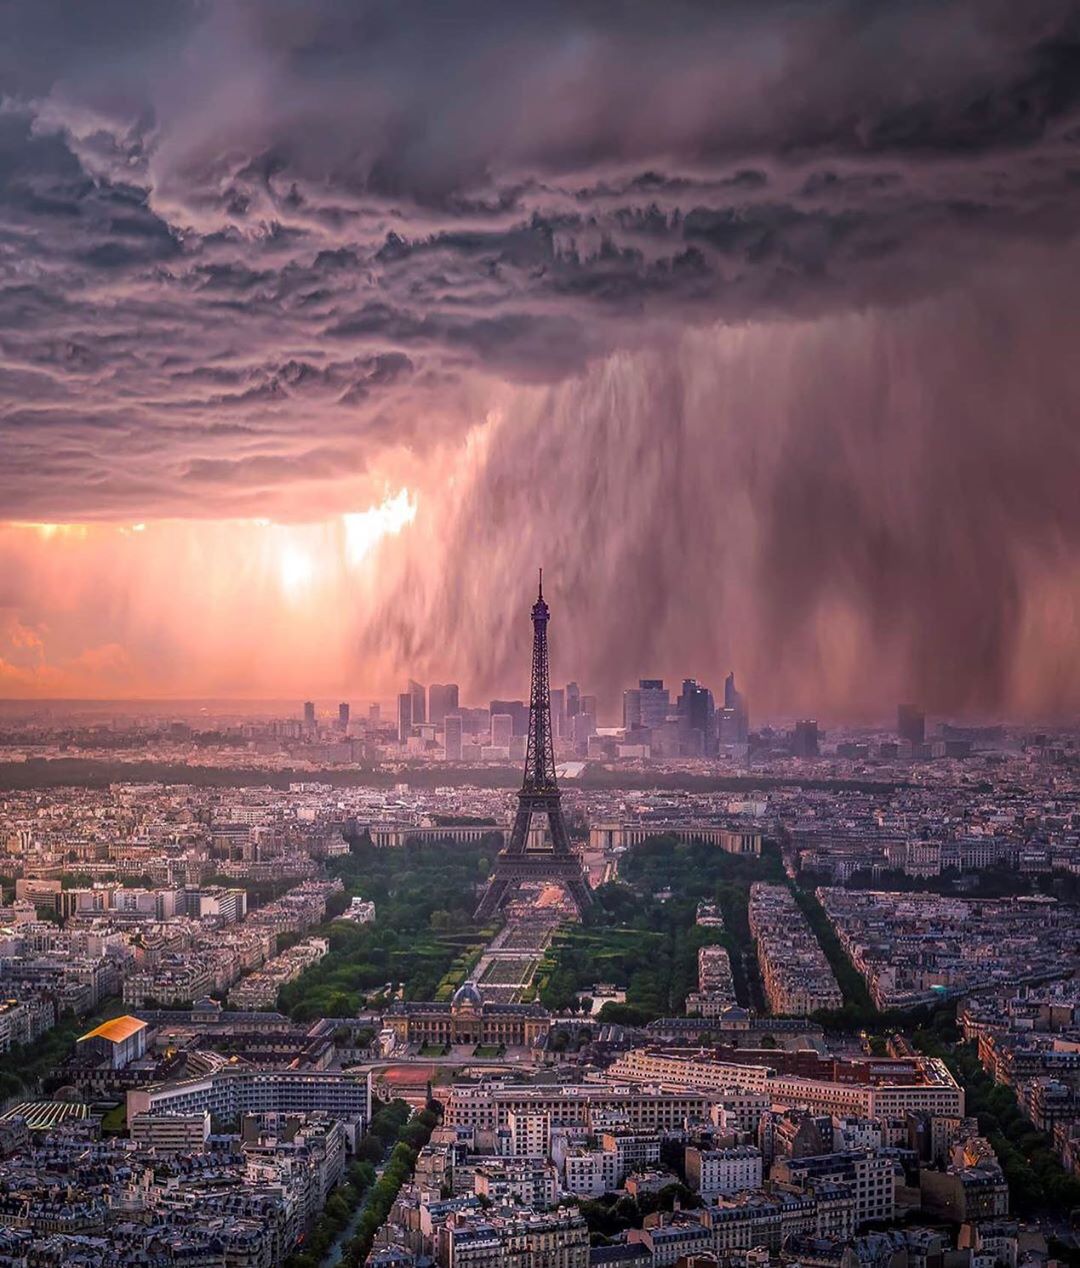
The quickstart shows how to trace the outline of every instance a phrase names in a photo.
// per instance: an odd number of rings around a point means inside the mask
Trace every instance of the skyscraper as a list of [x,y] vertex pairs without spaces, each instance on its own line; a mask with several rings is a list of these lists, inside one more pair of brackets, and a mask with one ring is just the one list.
[[557,738],[565,736],[567,731],[566,718],[565,689],[559,688],[550,690],[549,699],[552,723],[553,736]]
[[491,713],[491,746],[509,749],[514,731],[514,719],[510,714],[500,713]]
[[925,742],[925,715],[914,704],[899,704],[898,709],[897,731],[900,738],[908,741],[914,745],[919,745]]
[[577,715],[580,710],[580,689],[577,683],[573,681],[567,684],[565,688],[565,697],[566,717],[570,719]]
[[316,722],[315,705],[313,701],[306,701],[303,707],[303,717],[305,729],[314,730]]
[[694,679],[685,679],[676,705],[680,723],[680,731],[688,753],[706,755],[714,751],[714,728],[713,724],[714,704],[711,691]]
[[339,729],[343,732],[347,732],[350,720],[350,705],[346,702],[340,702],[338,709],[338,719]]
[[722,744],[744,744],[748,741],[749,725],[749,712],[746,698],[736,689],[734,670],[725,678],[724,693],[724,708],[719,719],[719,739]]
[[803,759],[819,756],[819,737],[817,721],[812,719],[804,719],[796,722],[792,739],[792,755]]
[[462,756],[462,737],[463,731],[461,714],[451,713],[444,717],[444,749],[446,761],[460,761]]
[[664,686],[662,679],[640,679],[638,688],[640,695],[641,725],[651,730],[662,726],[671,710],[670,693]]
[[623,690],[623,727],[628,732],[642,727],[641,704],[641,692],[639,688]]
[[573,742],[580,752],[584,752],[587,747],[589,738],[596,733],[596,722],[593,714],[580,711],[570,720],[571,736]]
[[411,725],[416,726],[424,724],[426,720],[426,691],[424,686],[410,678],[407,685],[407,692],[412,697],[411,712]]
[[457,684],[438,684],[432,683],[428,690],[428,721],[436,725],[441,725],[448,714],[457,710],[459,706],[459,689]]
[[409,690],[398,695],[398,740],[403,746],[407,741],[411,733],[413,725],[413,706],[414,696]]
[[528,734],[529,718],[529,706],[519,700],[500,700],[496,699],[489,702],[489,712],[493,720],[496,715],[509,715],[512,719],[512,735],[517,736],[524,736]]

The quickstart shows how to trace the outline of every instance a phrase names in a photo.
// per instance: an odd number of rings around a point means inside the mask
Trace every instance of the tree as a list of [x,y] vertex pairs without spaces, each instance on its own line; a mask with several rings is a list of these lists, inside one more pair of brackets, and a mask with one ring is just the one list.
[[333,894],[328,898],[326,906],[326,915],[327,919],[333,919],[341,915],[349,905],[349,897],[347,893],[343,892]]
[[599,1022],[632,1026],[639,1026],[645,1024],[649,1019],[649,1014],[647,1010],[630,1004],[607,1001],[600,1010],[598,1016]]

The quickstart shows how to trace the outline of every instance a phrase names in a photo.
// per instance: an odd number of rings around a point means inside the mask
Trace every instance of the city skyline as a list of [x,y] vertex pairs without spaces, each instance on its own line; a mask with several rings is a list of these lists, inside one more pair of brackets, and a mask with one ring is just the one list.
[[241,0],[223,5],[121,0],[91,18],[85,6],[18,0],[5,14],[2,229],[9,284],[0,295],[5,374],[0,386],[0,696],[392,695],[403,673],[497,695],[517,681],[518,612],[541,560],[565,622],[552,657],[608,700],[642,673],[715,682],[736,664],[762,710],[868,718],[913,697],[935,712],[1020,718],[1073,716],[1080,705],[1080,511],[1073,493],[1080,380],[1072,347],[1077,315],[1075,5],[1059,0],[1031,9],[1001,0],[793,5],[635,5],[620,15],[554,0],[533,8],[471,0],[459,7]]

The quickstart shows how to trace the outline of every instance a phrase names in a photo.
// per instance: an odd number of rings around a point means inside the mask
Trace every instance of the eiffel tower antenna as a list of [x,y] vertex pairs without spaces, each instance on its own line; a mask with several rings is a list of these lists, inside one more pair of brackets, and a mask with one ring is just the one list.
[[[561,885],[580,915],[592,905],[592,897],[581,864],[572,850],[562,810],[555,769],[550,707],[549,664],[547,633],[550,611],[543,597],[541,567],[537,599],[532,608],[533,640],[528,738],[523,783],[518,796],[518,808],[508,844],[497,855],[493,874],[474,916],[479,922],[491,918],[522,881],[554,881]],[[552,845],[550,849],[529,850],[529,832],[533,814],[547,815]]]

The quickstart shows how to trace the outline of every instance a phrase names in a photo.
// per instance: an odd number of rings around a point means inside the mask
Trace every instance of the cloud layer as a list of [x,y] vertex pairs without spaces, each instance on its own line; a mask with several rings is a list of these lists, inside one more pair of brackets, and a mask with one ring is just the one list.
[[[386,548],[369,599],[345,626],[340,662],[360,687],[414,665],[469,675],[479,692],[510,677],[520,651],[504,620],[541,555],[567,610],[567,669],[610,692],[649,667],[713,676],[737,662],[768,705],[867,710],[914,691],[938,708],[1068,709],[1077,702],[1069,592],[1079,537],[1065,473],[1073,469],[1078,382],[1071,366],[1080,181],[1080,5],[1059,0],[1023,7],[1005,0],[627,5],[242,2],[17,0],[4,11],[0,78],[0,517],[12,521],[329,521],[408,485],[420,498],[416,523]],[[114,545],[100,554],[100,587],[127,595],[95,645],[121,647],[140,683],[200,693],[215,675],[167,674],[139,610],[142,575]],[[18,547],[0,601],[19,631],[52,622],[51,603]]]

